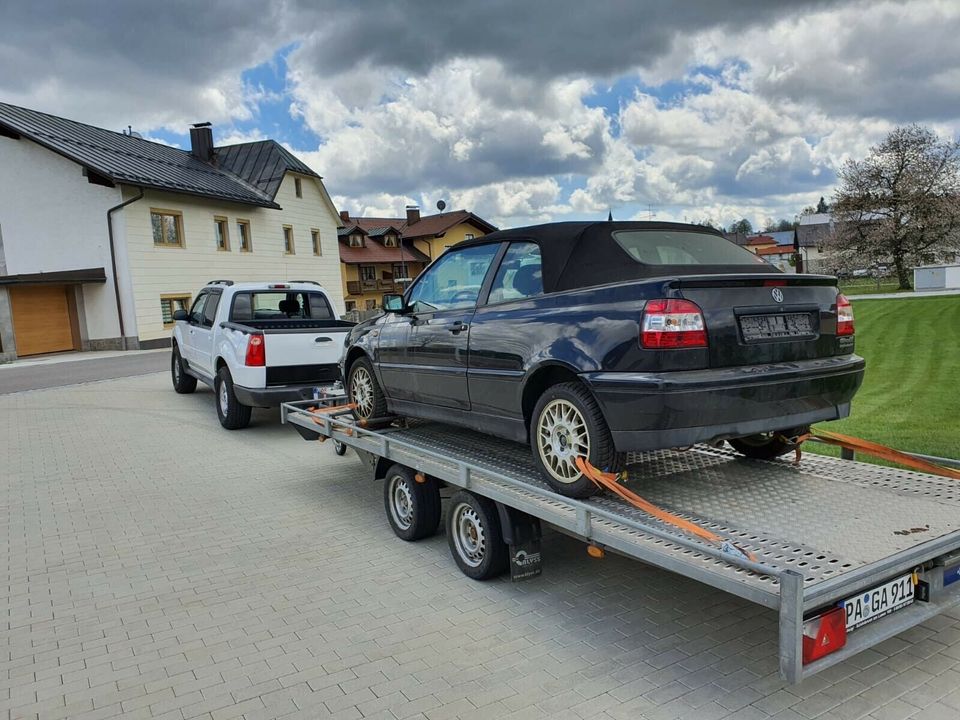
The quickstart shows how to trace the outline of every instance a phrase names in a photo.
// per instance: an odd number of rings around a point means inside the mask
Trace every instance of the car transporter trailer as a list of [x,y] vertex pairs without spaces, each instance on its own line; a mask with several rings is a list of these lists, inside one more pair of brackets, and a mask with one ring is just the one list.
[[[627,487],[680,519],[669,523],[605,492],[587,500],[570,499],[552,492],[534,468],[528,447],[468,430],[430,422],[382,422],[376,427],[359,427],[342,405],[346,398],[330,394],[326,399],[285,403],[281,417],[309,441],[330,438],[356,450],[377,479],[384,478],[388,519],[397,535],[409,540],[435,533],[440,520],[440,484],[457,489],[447,513],[448,540],[456,562],[467,575],[481,580],[503,571],[508,560],[512,579],[525,579],[540,574],[540,522],[587,542],[591,555],[602,556],[604,549],[686,576],[779,612],[779,674],[794,684],[960,603],[960,483],[944,477],[809,454],[796,462],[750,460],[730,451],[707,446],[630,455]],[[725,540],[721,545],[683,531],[679,525],[696,526]],[[497,550],[500,563],[483,560]]]

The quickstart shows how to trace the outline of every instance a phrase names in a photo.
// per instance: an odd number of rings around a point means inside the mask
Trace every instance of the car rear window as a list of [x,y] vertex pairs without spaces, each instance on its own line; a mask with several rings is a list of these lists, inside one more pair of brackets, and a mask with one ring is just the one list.
[[645,230],[620,230],[612,233],[614,239],[627,254],[637,262],[649,265],[666,265],[673,266],[696,265],[742,265],[765,263],[762,258],[728,240],[713,234],[685,231]]
[[309,319],[328,320],[335,319],[332,310],[325,296],[321,293],[293,291],[289,292],[271,290],[273,291],[261,291],[239,292],[234,297],[231,320],[239,323],[263,320]]

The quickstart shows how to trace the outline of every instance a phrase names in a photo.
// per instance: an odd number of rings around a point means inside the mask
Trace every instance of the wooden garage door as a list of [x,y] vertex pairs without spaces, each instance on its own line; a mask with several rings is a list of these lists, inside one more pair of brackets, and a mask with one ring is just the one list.
[[14,331],[18,356],[73,350],[74,340],[71,325],[70,310],[65,287],[61,285],[54,286],[18,287],[11,288],[10,294]]

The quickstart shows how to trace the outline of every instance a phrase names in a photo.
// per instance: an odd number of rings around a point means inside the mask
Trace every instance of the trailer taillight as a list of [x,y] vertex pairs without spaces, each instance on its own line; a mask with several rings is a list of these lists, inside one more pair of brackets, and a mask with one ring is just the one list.
[[854,335],[854,317],[851,302],[841,293],[837,295],[837,328],[836,332],[837,336],[847,336]]
[[255,334],[250,336],[247,347],[245,361],[245,366],[258,367],[262,367],[266,365],[265,358],[265,347],[264,336],[261,334]]
[[806,621],[803,626],[802,653],[802,663],[807,664],[838,650],[846,644],[846,613],[844,607],[838,606],[816,617]]
[[667,349],[708,347],[707,336],[703,315],[699,307],[691,301],[676,299],[656,299],[646,302],[641,323],[640,346],[650,349]]

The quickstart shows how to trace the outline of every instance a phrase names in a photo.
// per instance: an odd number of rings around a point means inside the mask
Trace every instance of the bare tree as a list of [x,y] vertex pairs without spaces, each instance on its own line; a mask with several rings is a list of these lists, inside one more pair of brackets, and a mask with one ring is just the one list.
[[861,161],[848,160],[840,172],[840,185],[834,196],[834,218],[836,223],[833,245],[838,254],[869,260],[871,264],[893,261],[901,289],[909,289],[911,285],[911,267],[924,261],[926,256],[945,252],[957,246],[960,229],[960,142],[939,137],[930,129],[915,124],[895,129]]

